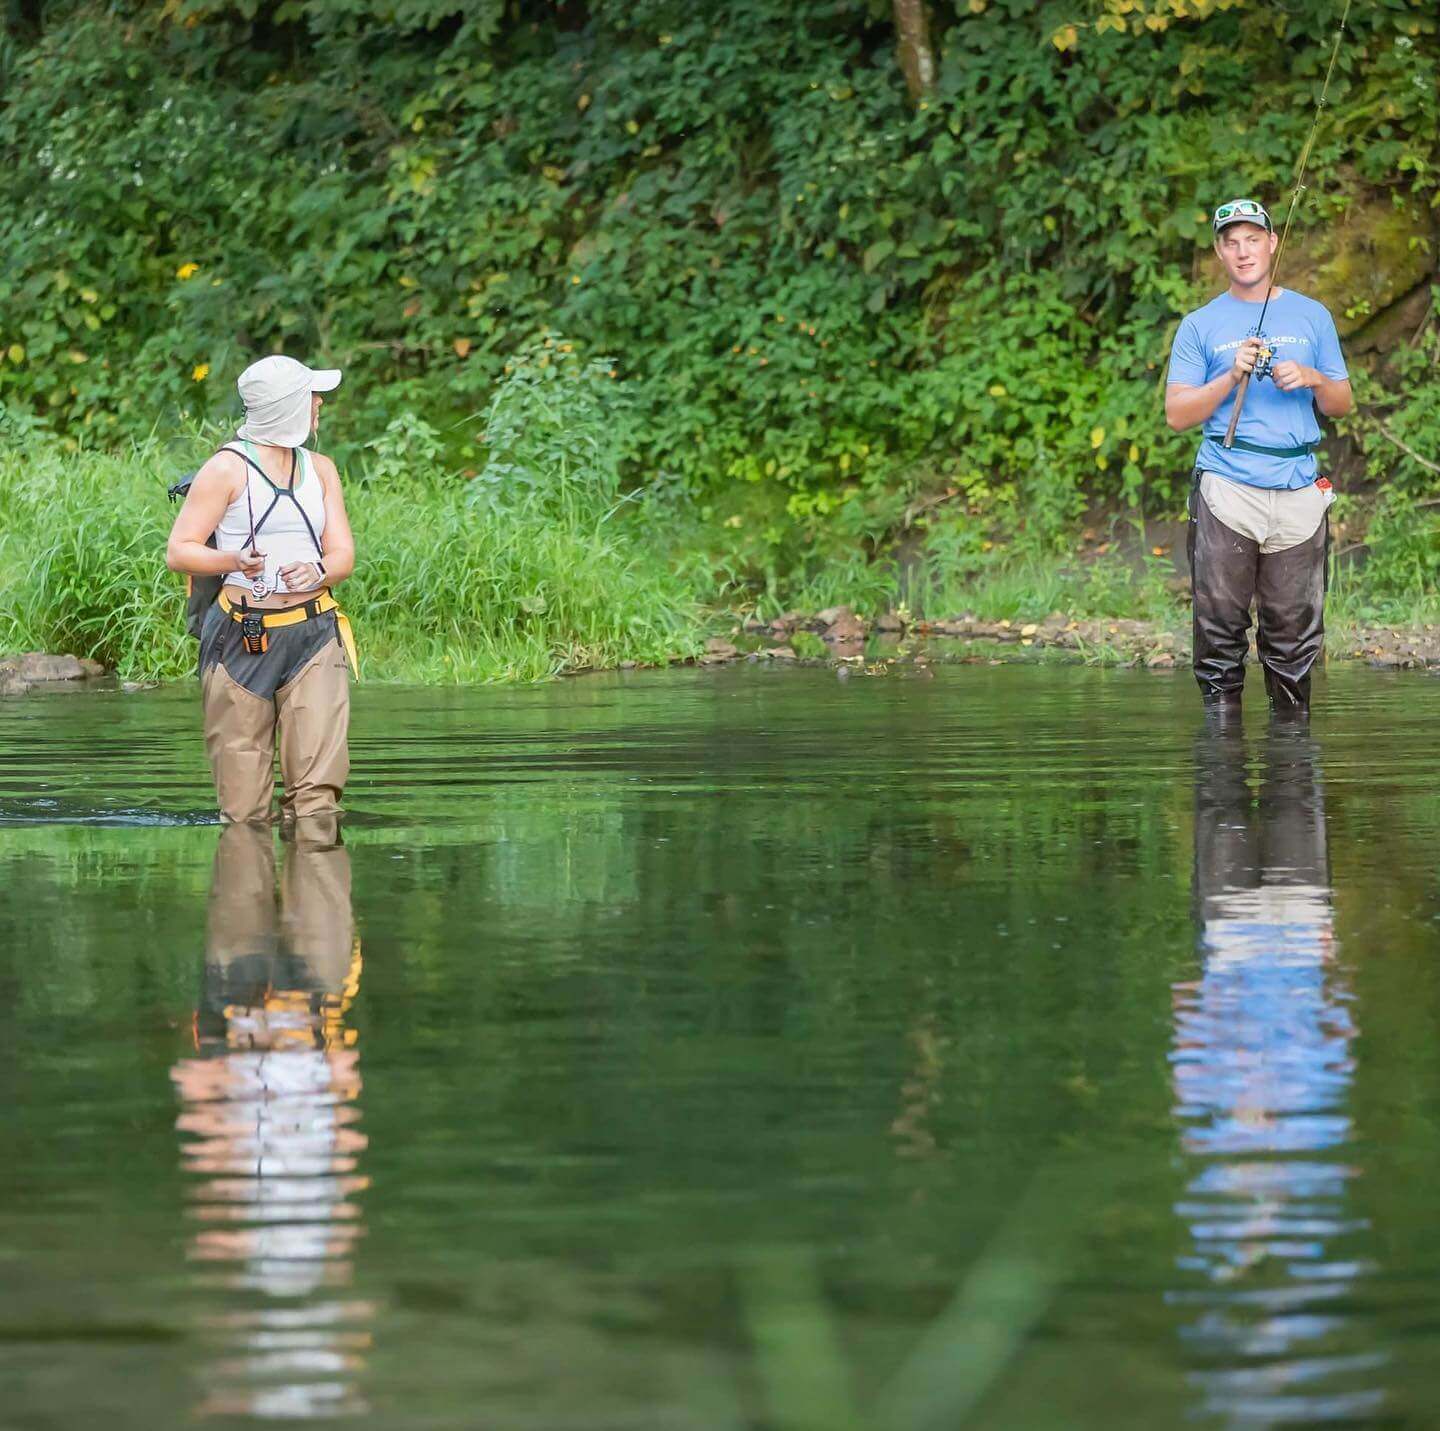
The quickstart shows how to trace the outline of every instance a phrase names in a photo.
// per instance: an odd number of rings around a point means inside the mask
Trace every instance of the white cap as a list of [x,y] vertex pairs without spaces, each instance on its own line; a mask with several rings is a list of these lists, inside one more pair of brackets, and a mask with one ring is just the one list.
[[245,369],[238,378],[237,386],[247,414],[237,436],[259,443],[288,447],[300,447],[311,434],[311,393],[332,391],[340,384],[342,375],[339,369],[315,370],[292,358],[282,355],[271,355],[257,361]]

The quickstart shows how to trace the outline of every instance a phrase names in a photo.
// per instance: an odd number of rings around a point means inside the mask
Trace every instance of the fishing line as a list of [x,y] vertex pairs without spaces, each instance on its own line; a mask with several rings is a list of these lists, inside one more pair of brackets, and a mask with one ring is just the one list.
[[[1282,232],[1268,278],[1266,293],[1254,334],[1263,338],[1263,327],[1271,296],[1277,289],[1278,277],[1295,213],[1301,196],[1305,191],[1304,176],[1328,99],[1328,92],[1340,50],[1353,0],[1346,0],[1310,129],[1298,161],[1294,187]],[[1223,443],[1226,450],[1231,449],[1252,373],[1247,372],[1242,378],[1237,390],[1234,408]]]

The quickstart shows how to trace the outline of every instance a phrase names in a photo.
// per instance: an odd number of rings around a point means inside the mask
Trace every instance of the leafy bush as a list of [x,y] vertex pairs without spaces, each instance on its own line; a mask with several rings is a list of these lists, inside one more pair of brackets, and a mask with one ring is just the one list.
[[[510,356],[553,328],[575,336],[578,352],[615,354],[634,406],[611,446],[628,484],[679,483],[708,496],[764,486],[813,528],[952,482],[979,507],[1029,517],[1042,546],[1068,523],[1082,495],[1172,506],[1193,445],[1164,429],[1158,387],[1176,316],[1214,287],[1205,213],[1217,193],[1281,194],[1305,133],[1335,18],[1334,0],[1086,0],[934,0],[930,8],[939,63],[934,89],[912,105],[895,60],[889,7],[876,0],[598,0],[555,7],[437,0],[79,0],[24,8],[45,24],[7,36],[0,114],[0,399],[87,443],[231,410],[231,377],[254,354],[281,348],[343,364],[350,376],[330,430],[352,454],[403,411],[425,418],[458,462],[481,463],[456,420],[486,409]],[[1377,193],[1429,244],[1440,148],[1432,0],[1356,6],[1312,172],[1300,241]],[[1415,388],[1436,409],[1436,378],[1420,364]]]
[[[361,560],[340,594],[357,627],[365,673],[383,678],[435,681],[530,679],[628,660],[654,664],[698,651],[701,631],[691,590],[639,531],[616,515],[614,459],[602,441],[607,408],[584,389],[585,375],[548,385],[534,383],[532,365],[523,362],[497,393],[491,420],[506,437],[509,470],[551,473],[553,431],[574,446],[562,479],[542,487],[509,487],[484,502],[473,501],[463,482],[431,461],[439,443],[432,427],[415,416],[395,420],[375,444],[372,468],[346,494]],[[196,650],[184,631],[181,581],[163,567],[163,552],[172,514],[163,500],[164,485],[183,464],[153,438],[116,455],[63,452],[53,441],[0,446],[0,506],[8,516],[0,535],[0,650],[36,648],[93,655],[129,678],[174,678],[194,669]]]

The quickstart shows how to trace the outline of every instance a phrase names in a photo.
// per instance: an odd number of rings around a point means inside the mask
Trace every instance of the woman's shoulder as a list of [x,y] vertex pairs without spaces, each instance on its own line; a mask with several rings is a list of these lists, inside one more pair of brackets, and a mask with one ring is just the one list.
[[195,480],[222,484],[237,493],[245,482],[248,469],[243,457],[234,447],[225,444],[212,453],[195,473]]
[[333,460],[328,456],[312,449],[302,448],[314,471],[325,482],[339,482],[338,470]]

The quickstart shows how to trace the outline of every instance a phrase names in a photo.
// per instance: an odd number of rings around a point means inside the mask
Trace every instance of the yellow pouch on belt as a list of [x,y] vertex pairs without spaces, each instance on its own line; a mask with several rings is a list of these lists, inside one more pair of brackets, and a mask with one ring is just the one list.
[[235,621],[242,621],[245,616],[259,616],[266,631],[301,623],[314,617],[333,611],[337,613],[337,629],[353,676],[357,681],[360,676],[357,650],[351,622],[331,593],[326,591],[313,600],[297,607],[275,611],[242,611],[233,604],[223,590],[218,599],[220,605]]

